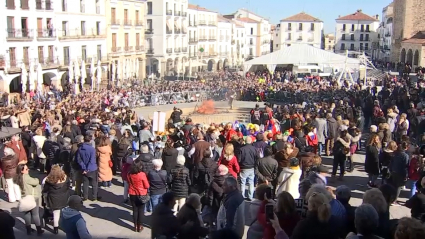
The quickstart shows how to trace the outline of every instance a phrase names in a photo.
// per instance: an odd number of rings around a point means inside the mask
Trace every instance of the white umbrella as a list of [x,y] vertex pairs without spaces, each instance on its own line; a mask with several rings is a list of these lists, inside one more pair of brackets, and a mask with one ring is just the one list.
[[134,64],[134,68],[135,68],[134,70],[136,79],[138,79],[139,75],[139,60],[140,59],[136,58]]
[[70,61],[70,64],[68,68],[68,74],[69,80],[68,78],[69,84],[72,84],[74,76],[74,71],[72,61]]
[[85,82],[85,80],[87,77],[85,62],[83,61],[82,60],[81,69],[81,87],[83,90],[83,86]]
[[28,79],[27,78],[28,76],[27,71],[25,67],[25,64],[22,64],[21,69],[22,70],[21,75],[22,92],[25,93],[26,93],[26,88]]
[[112,74],[111,81],[114,82],[115,81],[116,71],[116,66],[114,61],[112,64]]
[[43,77],[42,68],[41,64],[39,63],[38,62],[37,71],[37,91],[42,92]]
[[97,66],[97,74],[96,79],[97,77],[98,91],[99,89],[99,85],[101,82],[101,73],[102,75],[101,63],[99,59]]
[[30,90],[35,90],[35,77],[36,79],[35,71],[35,67],[33,62],[30,63],[29,74],[29,82]]

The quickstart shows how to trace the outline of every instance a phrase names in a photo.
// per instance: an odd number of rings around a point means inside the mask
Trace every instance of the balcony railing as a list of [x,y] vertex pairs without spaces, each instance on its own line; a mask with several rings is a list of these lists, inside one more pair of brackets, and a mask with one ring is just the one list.
[[181,33],[181,29],[175,28],[174,29],[174,34],[180,34]]
[[206,21],[204,20],[200,20],[196,23],[199,25],[206,25]]
[[166,34],[172,34],[173,32],[171,29],[167,28],[166,29]]
[[133,46],[125,46],[124,49],[125,52],[132,52],[133,50]]
[[206,41],[209,39],[205,36],[199,36],[199,41]]
[[231,43],[233,45],[237,42],[234,40],[232,40]]
[[135,22],[135,26],[143,26],[143,21],[139,20],[136,20]]
[[7,29],[7,40],[29,40],[33,39],[33,30],[25,29],[18,29],[11,28]]
[[180,53],[181,52],[181,48],[179,47],[177,48],[175,48],[174,51],[176,53]]
[[149,48],[146,53],[147,54],[151,55],[154,54],[154,49],[153,48]]
[[187,17],[187,12],[182,12],[181,15],[183,17]]
[[118,19],[111,19],[111,25],[121,25],[120,20]]
[[168,16],[172,16],[173,15],[173,11],[171,10],[166,10],[166,15]]
[[188,49],[187,47],[183,47],[182,50],[183,53],[185,53],[189,50]]
[[187,34],[187,29],[183,28],[181,33],[183,34]]
[[191,58],[197,57],[197,54],[194,52],[190,52],[189,55],[190,59]]
[[137,52],[143,52],[144,50],[144,46],[138,45],[139,46],[135,46],[136,53]]
[[129,19],[124,19],[123,24],[125,26],[132,26],[132,21]]
[[209,36],[209,41],[213,41],[217,40],[216,36]]
[[189,44],[195,44],[199,41],[198,40],[197,38],[189,38]]
[[249,45],[253,46],[255,44],[253,42],[249,42]]
[[313,42],[314,40],[314,38],[310,38],[309,37],[308,42]]
[[209,21],[208,24],[210,26],[215,26],[218,24],[214,21]]
[[122,52],[121,51],[121,47],[115,47],[117,46],[111,48],[111,52],[116,53]]
[[53,1],[51,0],[36,0],[36,10],[53,10]]
[[174,16],[180,16],[181,14],[181,12],[179,11],[174,10]]
[[106,38],[105,31],[96,28],[88,29],[83,29],[75,28],[77,29],[63,30],[62,30],[60,36],[59,34],[59,38],[60,40],[73,39],[94,38]]
[[59,58],[57,57],[49,57],[45,58],[39,59],[40,64],[43,64],[41,65],[46,67],[48,66],[52,66],[59,65]]
[[56,38],[56,30],[54,29],[37,29],[37,38],[41,38],[54,39]]
[[220,52],[220,56],[227,56],[228,54],[228,52]]
[[209,52],[209,56],[218,56],[218,53],[216,52]]
[[171,54],[173,51],[173,49],[171,48],[167,48],[166,50],[166,54],[167,53]]
[[193,21],[189,21],[189,26],[193,27],[196,26],[197,26],[197,22]]
[[145,33],[146,35],[150,35],[154,34],[154,29],[145,29]]
[[296,40],[298,41],[302,41],[304,39],[301,37]]

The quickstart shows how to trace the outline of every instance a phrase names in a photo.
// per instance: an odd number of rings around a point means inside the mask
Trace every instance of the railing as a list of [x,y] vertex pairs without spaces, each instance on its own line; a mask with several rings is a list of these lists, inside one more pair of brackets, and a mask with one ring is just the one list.
[[187,17],[187,12],[182,12],[181,15],[183,17]]
[[124,19],[123,24],[125,26],[132,26],[132,21],[129,19]]
[[313,42],[315,40],[313,38],[309,38],[308,41],[309,42]]
[[199,41],[206,41],[209,39],[205,36],[199,36]]
[[171,54],[173,51],[173,49],[171,48],[167,48],[166,50],[166,54],[167,53]]
[[8,40],[17,39],[32,39],[33,37],[33,30],[25,29],[18,29],[11,28],[7,29],[7,38]]
[[197,26],[197,23],[194,21],[189,21],[189,26],[194,27],[192,26]]
[[178,47],[174,49],[175,54],[176,53],[180,53],[181,52],[181,48],[179,47]]
[[111,50],[111,52],[116,53],[122,52],[121,51],[121,47],[112,47]]
[[135,22],[135,26],[143,26],[143,21],[139,20],[136,20]]
[[166,15],[168,16],[172,16],[173,15],[173,11],[171,10],[166,10]]
[[187,29],[183,28],[181,32],[183,34],[187,34]]
[[154,34],[154,29],[145,29],[145,34],[152,35],[150,34]]
[[216,52],[209,52],[209,56],[216,56],[219,54]]
[[232,40],[231,43],[233,45],[237,42],[234,40]]
[[218,24],[214,21],[209,21],[208,24],[210,26],[215,26]]
[[135,50],[138,52],[143,52],[144,50],[144,46],[140,45],[136,46],[135,45]]
[[52,39],[56,38],[56,30],[54,29],[37,29],[37,38],[52,38]]
[[146,53],[146,54],[150,54],[150,55],[154,54],[154,49],[153,48],[149,48]]
[[125,46],[124,49],[125,52],[132,52],[133,50],[133,46]]
[[190,58],[197,57],[197,54],[193,52],[190,52],[189,55]]
[[59,60],[58,57],[46,57],[48,58],[39,59],[40,64],[42,64],[44,66],[49,66],[60,65],[58,64]]
[[120,20],[115,18],[116,19],[111,19],[111,25],[121,25],[120,22]]
[[220,52],[220,56],[227,56],[228,54],[228,52]]
[[174,28],[174,34],[180,34],[181,32],[181,30],[177,28]]
[[172,34],[173,33],[171,29],[167,28],[166,29],[166,34]]
[[253,46],[255,44],[253,42],[249,42],[249,45]]
[[302,41],[304,39],[302,38],[298,38],[297,41]]
[[230,36],[226,36],[226,42],[229,42],[230,40]]
[[204,20],[198,20],[198,23],[196,24],[201,25],[206,25],[206,21]]
[[179,11],[174,10],[174,16],[180,16],[181,14],[181,12]]
[[82,30],[78,28],[74,29],[68,30],[62,30],[61,33],[63,34],[59,35],[59,39],[81,38],[101,38],[106,37],[103,30],[102,32],[101,30],[96,28],[88,29],[84,29]]
[[213,41],[217,40],[216,36],[209,36],[209,41]]
[[192,44],[196,44],[198,41],[198,39],[196,38],[189,38],[189,43]]
[[182,53],[183,51],[184,53],[188,51],[188,48],[187,47],[183,47],[182,49]]
[[220,36],[220,41],[224,41],[225,37],[224,36]]
[[101,6],[96,6],[96,14],[101,14],[100,7]]

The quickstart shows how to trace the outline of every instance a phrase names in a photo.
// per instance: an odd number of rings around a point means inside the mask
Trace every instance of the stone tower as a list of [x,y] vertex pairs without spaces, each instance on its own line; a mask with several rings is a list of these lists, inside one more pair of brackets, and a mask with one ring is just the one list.
[[402,41],[410,38],[418,32],[421,31],[425,31],[425,7],[424,0],[394,0],[394,17],[393,22],[392,47],[391,60],[394,62],[400,62],[401,43]]

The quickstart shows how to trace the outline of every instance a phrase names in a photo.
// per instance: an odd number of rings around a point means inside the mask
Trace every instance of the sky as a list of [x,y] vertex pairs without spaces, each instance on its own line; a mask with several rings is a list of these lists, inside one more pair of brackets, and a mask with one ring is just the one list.
[[201,6],[214,11],[218,12],[223,15],[233,13],[240,8],[245,8],[263,17],[268,18],[272,24],[276,24],[280,22],[280,20],[299,13],[303,11],[323,21],[325,34],[331,33],[335,33],[335,20],[339,15],[343,16],[351,14],[357,11],[357,9],[362,9],[362,12],[371,16],[378,14],[382,20],[382,9],[391,3],[393,0],[189,0],[189,3]]

